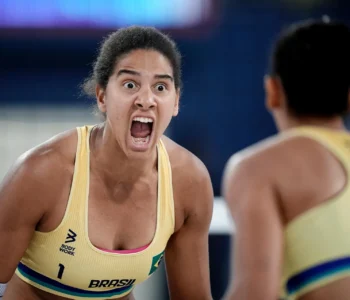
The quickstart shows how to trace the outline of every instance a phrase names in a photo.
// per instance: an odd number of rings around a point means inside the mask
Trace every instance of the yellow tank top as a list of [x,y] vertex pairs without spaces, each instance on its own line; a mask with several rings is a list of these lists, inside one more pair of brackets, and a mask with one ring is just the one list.
[[77,127],[78,141],[73,179],[69,198],[65,214],[59,226],[51,232],[44,233],[36,231],[27,249],[16,270],[16,274],[24,281],[35,287],[53,294],[73,299],[101,299],[120,298],[130,293],[135,285],[146,280],[157,268],[162,259],[165,248],[170,237],[174,231],[174,209],[171,168],[168,156],[162,141],[157,144],[158,158],[158,185],[157,222],[155,234],[151,243],[141,251],[125,254],[103,251],[93,246],[89,239],[87,228],[89,181],[89,153],[89,138],[92,127]]
[[310,127],[302,127],[293,130],[285,135],[290,136],[304,136],[317,141],[329,150],[342,164],[347,174],[349,182],[339,194],[318,206],[306,211],[286,226],[284,235],[285,243],[283,273],[281,292],[281,298],[290,300],[296,299],[308,292],[334,281],[350,275],[350,175],[350,135],[345,132],[339,132],[332,130]]

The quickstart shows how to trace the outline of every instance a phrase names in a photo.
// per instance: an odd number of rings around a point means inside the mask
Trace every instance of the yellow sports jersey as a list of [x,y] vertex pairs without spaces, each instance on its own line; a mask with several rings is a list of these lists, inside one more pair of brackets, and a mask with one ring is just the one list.
[[[306,293],[336,280],[350,275],[350,184],[348,183],[340,193],[322,204],[306,211],[286,226],[284,237],[285,245],[283,273],[281,297],[284,299],[297,299]],[[286,134],[286,136],[304,136],[312,139],[318,142],[328,149],[340,161],[344,168],[350,182],[350,137],[349,133],[312,127],[302,127],[293,130]]]
[[101,299],[120,298],[130,293],[135,285],[144,281],[156,270],[163,257],[164,250],[170,237],[174,231],[175,223],[171,168],[168,156],[165,147],[161,141],[157,144],[158,158],[158,183],[157,222],[155,234],[152,242],[141,250],[135,252],[129,251],[125,254],[104,251],[95,247],[89,240],[87,228],[90,156],[89,139],[92,126],[77,128],[78,140],[73,181],[65,214],[59,226],[51,232],[44,233],[36,231],[16,271],[19,278],[33,286],[53,294],[73,299]]

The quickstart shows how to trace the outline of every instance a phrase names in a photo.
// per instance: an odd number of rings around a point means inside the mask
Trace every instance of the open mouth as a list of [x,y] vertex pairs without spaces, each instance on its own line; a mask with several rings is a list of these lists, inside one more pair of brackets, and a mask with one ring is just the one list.
[[152,132],[153,126],[153,121],[151,118],[143,117],[134,117],[132,121],[131,127],[130,130],[131,135],[133,144],[139,146],[147,145],[149,143]]

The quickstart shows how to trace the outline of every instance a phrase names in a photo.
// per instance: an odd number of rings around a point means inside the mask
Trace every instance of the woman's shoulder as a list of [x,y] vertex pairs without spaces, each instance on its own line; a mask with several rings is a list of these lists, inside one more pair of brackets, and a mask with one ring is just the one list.
[[37,169],[39,168],[45,170],[49,169],[51,171],[74,164],[78,138],[77,129],[72,129],[55,135],[46,141],[30,149],[21,155],[18,159],[16,163],[19,165]]
[[40,215],[50,209],[61,193],[65,185],[70,184],[74,168],[74,162],[75,154],[73,154],[74,144],[77,145],[77,133],[71,130],[57,135],[47,141],[27,151],[20,156],[7,173],[1,185],[0,192],[0,196],[17,205],[24,207],[36,207]]
[[163,137],[162,140],[164,144],[168,154],[172,170],[173,176],[174,181],[178,181],[183,184],[189,184],[188,179],[190,179],[192,184],[197,181],[201,181],[209,178],[209,174],[205,165],[198,157],[187,149],[183,147],[174,141],[167,137]]

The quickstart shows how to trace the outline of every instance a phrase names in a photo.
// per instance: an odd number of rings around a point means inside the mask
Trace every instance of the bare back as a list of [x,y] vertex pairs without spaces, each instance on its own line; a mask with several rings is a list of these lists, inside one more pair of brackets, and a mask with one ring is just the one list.
[[[350,152],[348,148],[350,137],[346,132],[314,129],[305,129],[290,135],[279,135],[252,147],[233,157],[225,173],[225,196],[237,227],[235,254],[236,282],[233,282],[232,299],[276,299],[282,296],[276,292],[280,289],[282,277],[282,285],[292,297],[287,299],[317,300],[336,299],[342,300],[350,297],[350,279],[345,271],[331,270],[326,273],[314,273],[329,267],[330,263],[346,256],[349,242],[345,232],[350,231],[348,205],[350,209],[350,194],[348,174],[350,167]],[[257,288],[248,290],[249,281],[254,282]]]
[[[312,210],[316,211],[319,207],[326,205],[328,201],[334,201],[335,197],[340,194],[347,185],[349,185],[349,180],[346,168],[339,159],[332,152],[319,142],[307,137],[296,137],[284,142],[283,149],[271,154],[271,160],[275,161],[272,165],[275,169],[269,171],[274,172],[277,188],[280,192],[280,204],[283,221],[287,227],[291,224],[298,222],[299,218],[303,216]],[[334,281],[328,284],[303,295],[297,299],[306,300],[318,300],[335,299],[344,300],[350,298],[350,277]],[[279,158],[278,153],[283,153],[283,157]],[[336,220],[329,219],[329,222],[335,222]],[[285,157],[292,157],[286,161]],[[349,153],[349,162],[350,160],[350,151]]]

